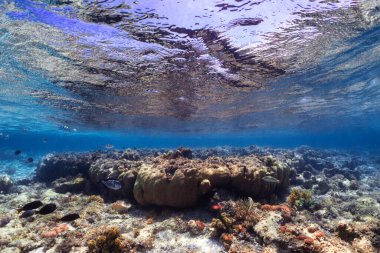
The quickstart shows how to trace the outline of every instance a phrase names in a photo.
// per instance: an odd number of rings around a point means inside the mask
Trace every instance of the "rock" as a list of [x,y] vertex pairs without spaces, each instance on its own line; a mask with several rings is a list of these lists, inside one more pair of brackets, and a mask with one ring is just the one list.
[[359,185],[357,180],[351,180],[349,185],[349,189],[354,190],[358,190],[359,189]]
[[355,252],[360,253],[373,253],[378,252],[378,249],[376,249],[372,246],[371,242],[368,238],[364,237],[360,238],[356,238],[354,239],[352,244],[354,249],[355,249]]
[[[304,174],[306,172],[307,172],[311,174],[318,174],[318,171],[310,164],[306,164],[303,169]],[[305,179],[307,179],[306,177]]]
[[83,192],[85,188],[87,182],[86,178],[81,175],[79,175],[73,178],[60,178],[52,182],[52,186],[56,192],[61,193],[71,192],[74,193]]
[[176,159],[180,157],[191,159],[193,158],[192,151],[190,149],[186,148],[180,148],[175,151],[170,151],[163,155],[164,158],[169,159]]
[[303,177],[306,179],[310,179],[312,175],[313,174],[309,171],[304,171],[303,173]]
[[0,175],[0,192],[4,192],[4,193],[8,192],[8,191],[11,187],[13,184],[13,182],[10,176],[6,175],[2,175],[1,177]]
[[290,182],[292,185],[303,185],[305,183],[305,179],[301,176],[299,175],[296,177],[291,179]]
[[18,253],[22,251],[18,248],[16,247],[15,247],[8,247],[4,249],[0,252],[3,253]]
[[49,182],[62,177],[74,176],[80,174],[87,175],[89,169],[92,162],[98,158],[98,153],[82,153],[78,154],[70,153],[64,153],[62,154],[50,154],[44,157],[37,167],[36,171],[36,175],[35,179],[38,181]]
[[6,215],[2,215],[4,216],[0,216],[0,228],[5,226],[11,221],[11,217]]
[[333,176],[338,174],[342,175],[346,178],[350,180],[356,180],[360,179],[361,173],[360,171],[356,170],[351,170],[347,168],[342,168],[344,169],[338,168],[331,168],[329,169],[324,169],[323,171],[327,178],[328,177],[333,177]]
[[128,149],[126,150],[122,153],[121,158],[124,159],[133,161],[137,161],[141,159],[139,152],[135,150]]
[[317,189],[319,194],[326,194],[330,189],[330,188],[329,184],[325,181],[319,181],[318,184]]
[[305,180],[303,183],[303,187],[306,189],[311,189],[313,187],[314,183],[314,181],[312,180]]

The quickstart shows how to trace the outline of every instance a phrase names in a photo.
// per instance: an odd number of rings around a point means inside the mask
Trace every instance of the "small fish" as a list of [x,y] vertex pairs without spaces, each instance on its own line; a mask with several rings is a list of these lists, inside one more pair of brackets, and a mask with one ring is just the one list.
[[215,211],[214,212],[221,210],[222,206],[219,204],[213,204],[211,207],[211,211]]
[[16,156],[21,154],[21,150],[16,150],[14,153]]
[[31,157],[29,157],[28,159],[27,157],[27,162],[30,163],[31,163],[35,160]]
[[266,182],[270,183],[274,183],[279,184],[280,182],[280,181],[272,176],[265,176],[261,179],[264,180]]
[[78,215],[80,214],[74,213],[70,214],[68,214],[60,218],[59,221],[66,222],[74,221],[75,220],[81,217]]
[[47,143],[48,141],[47,137],[46,139],[45,137],[42,141],[43,143]]
[[49,214],[55,211],[57,207],[56,204],[52,203],[50,203],[45,205],[42,208],[36,212],[37,213],[43,215]]
[[106,144],[105,147],[107,149],[113,149],[114,147],[114,145],[112,144]]
[[43,203],[39,200],[35,200],[37,201],[33,201],[29,203],[28,203],[21,208],[18,208],[17,211],[19,213],[22,211],[33,210],[31,209],[36,209],[43,205]]
[[108,180],[103,180],[101,181],[103,184],[104,185],[108,188],[114,190],[118,190],[122,188],[122,185],[120,181],[115,179],[106,179]]
[[34,210],[30,209],[32,210],[27,210],[23,212],[20,216],[20,218],[27,218],[33,216],[35,214],[35,210]]

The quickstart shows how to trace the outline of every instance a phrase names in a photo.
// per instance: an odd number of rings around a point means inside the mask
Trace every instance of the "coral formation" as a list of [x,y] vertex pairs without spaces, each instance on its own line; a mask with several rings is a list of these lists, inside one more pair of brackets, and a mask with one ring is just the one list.
[[96,231],[93,238],[87,241],[87,245],[90,252],[97,253],[97,252],[101,253],[112,252],[119,253],[124,252],[125,249],[126,251],[126,245],[124,245],[121,238],[120,237],[120,232],[118,228],[114,227],[106,227],[99,231]]
[[[267,196],[274,192],[277,188],[287,187],[289,183],[289,167],[272,157],[270,158],[266,157],[261,160],[254,156],[249,156],[244,158],[230,158],[225,161],[220,159],[213,158],[209,158],[204,161],[196,159],[187,159],[180,155],[166,155],[162,157],[155,158],[151,164],[143,164],[138,173],[134,189],[134,198],[141,204],[153,204],[161,206],[181,207],[194,206],[198,201],[200,197],[215,187],[229,187],[231,186],[239,192],[254,197],[262,197]],[[270,176],[279,181],[274,183],[263,180],[264,176]]]
[[[285,188],[289,186],[289,178],[290,170],[288,165],[271,156],[265,157],[259,157],[252,155],[244,157],[227,159],[227,164],[230,169],[232,186],[235,188],[241,193],[254,197],[260,197],[267,196],[272,193],[277,189],[281,188]],[[280,182],[268,182],[262,179],[266,176],[270,176],[278,180]]]
[[144,165],[140,169],[135,183],[133,192],[135,198],[138,203],[143,205],[154,204],[161,206],[182,207],[194,206],[197,202],[199,197],[200,196],[210,190],[210,185],[203,184],[199,173],[196,168],[189,166],[181,159],[175,160],[173,164],[166,160],[152,166]]
[[62,177],[75,176],[79,174],[87,175],[89,169],[92,162],[97,159],[98,155],[97,153],[85,153],[81,154],[69,153],[62,154],[50,154],[45,156],[39,164],[36,170],[36,174],[35,178],[37,181],[50,182],[54,180]]
[[292,188],[287,200],[289,205],[294,208],[298,209],[307,208],[311,206],[312,204],[312,195],[311,191],[307,190],[304,190],[300,188],[295,188],[297,187],[293,188]]
[[107,158],[99,158],[91,164],[89,171],[89,176],[92,183],[104,194],[110,191],[101,184],[102,180],[111,179],[118,179],[122,184],[122,188],[116,192],[111,193],[123,197],[131,197],[133,194],[133,188],[136,178],[137,172],[141,164],[140,162],[127,160],[125,158],[121,159]]

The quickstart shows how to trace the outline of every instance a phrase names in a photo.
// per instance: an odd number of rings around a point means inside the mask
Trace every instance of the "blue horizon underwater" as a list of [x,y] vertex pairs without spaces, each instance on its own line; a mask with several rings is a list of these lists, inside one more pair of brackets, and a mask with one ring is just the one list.
[[262,253],[303,252],[324,253],[328,252],[379,253],[380,248],[380,4],[378,0],[329,0],[325,1],[263,0],[151,1],[107,0],[0,0],[0,252],[102,252],[253,252]]

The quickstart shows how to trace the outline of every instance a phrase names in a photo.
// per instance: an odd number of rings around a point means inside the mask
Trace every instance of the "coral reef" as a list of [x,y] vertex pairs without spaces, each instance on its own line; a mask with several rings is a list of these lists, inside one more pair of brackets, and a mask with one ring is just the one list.
[[[219,252],[353,252],[377,253],[380,248],[380,188],[378,156],[361,156],[334,151],[321,151],[303,147],[292,151],[253,147],[243,148],[190,149],[181,148],[172,152],[161,149],[150,149],[98,152],[78,155],[78,159],[72,158],[78,154],[54,155],[55,165],[61,164],[65,169],[74,164],[86,164],[86,168],[82,167],[82,175],[76,174],[78,167],[66,172],[62,169],[50,177],[56,180],[49,184],[32,181],[15,181],[7,191],[0,195],[0,252]],[[57,203],[57,210],[47,215],[32,214],[28,217],[19,216],[16,209],[33,200],[40,200],[44,203]],[[114,190],[105,187],[101,181],[110,178],[121,181],[122,189]],[[59,221],[67,214],[77,214],[80,218],[67,222]],[[46,167],[40,176],[47,173]],[[191,207],[186,209],[177,207]]]

